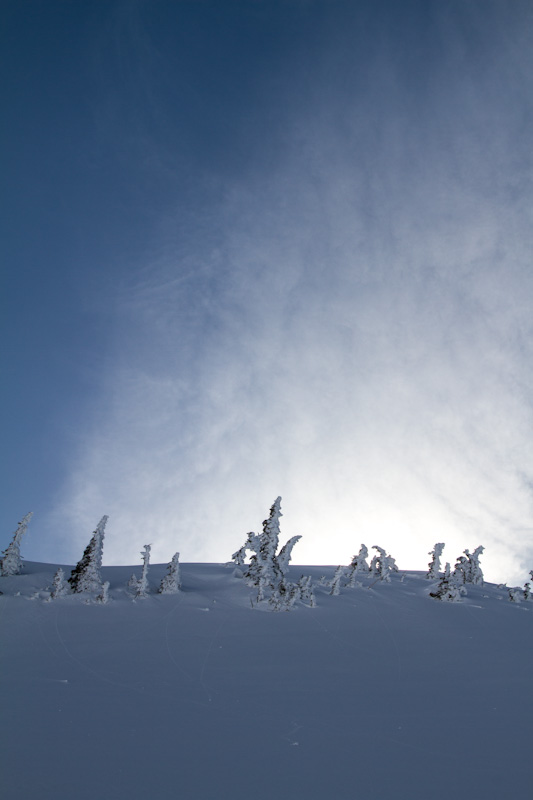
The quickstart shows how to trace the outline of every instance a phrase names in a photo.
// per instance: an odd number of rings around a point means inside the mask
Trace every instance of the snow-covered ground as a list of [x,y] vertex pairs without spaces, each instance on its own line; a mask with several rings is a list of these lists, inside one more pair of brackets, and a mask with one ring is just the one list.
[[[104,567],[101,575],[112,584],[108,605],[86,604],[80,595],[46,602],[56,565],[26,563],[22,575],[0,578],[2,717],[2,800],[178,800],[275,800],[296,799],[427,800],[529,797],[533,783],[531,728],[533,705],[533,602],[510,603],[506,591],[493,585],[471,586],[460,603],[441,603],[427,596],[433,585],[420,573],[398,573],[387,582],[343,590],[333,597],[326,586],[316,586],[316,608],[298,604],[289,612],[274,612],[252,605],[254,592],[224,564],[182,564],[182,591],[175,595],[153,594],[133,602],[126,586],[133,568]],[[323,573],[331,579],[334,567],[291,567],[289,578],[311,573],[316,584]],[[154,592],[167,568],[161,564],[150,568],[149,583]]]

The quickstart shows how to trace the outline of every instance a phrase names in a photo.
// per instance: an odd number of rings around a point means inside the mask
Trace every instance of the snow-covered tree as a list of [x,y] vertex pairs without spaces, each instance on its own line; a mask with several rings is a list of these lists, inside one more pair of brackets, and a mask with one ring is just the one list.
[[261,585],[275,587],[282,576],[276,557],[279,542],[281,509],[281,497],[278,497],[271,508],[269,518],[263,522],[263,531],[261,535],[252,535],[251,545],[255,551],[251,557],[250,562],[244,576],[251,585]]
[[373,546],[378,552],[372,559],[370,566],[370,573],[378,579],[384,581],[390,581],[390,572],[399,572],[394,558],[386,553],[384,549],[378,546]]
[[440,575],[440,560],[443,550],[445,546],[445,543],[435,543],[433,550],[428,554],[432,557],[430,562],[428,565],[428,571],[425,578],[433,580],[438,579]]
[[458,602],[461,598],[461,592],[459,588],[456,584],[450,571],[450,566],[449,562],[446,562],[444,573],[440,580],[438,585],[435,591],[429,593],[431,597],[442,601],[453,602]]
[[463,550],[464,555],[459,557],[456,562],[454,570],[451,577],[456,586],[463,586],[468,583],[475,584],[483,584],[483,573],[478,559],[484,550],[484,546],[478,546],[472,554],[468,549]]
[[[524,585],[523,589],[516,587],[507,589],[510,602],[520,603],[522,600],[526,601],[530,600],[533,596],[531,589],[531,582],[527,581]],[[533,571],[530,571],[531,580],[533,581]]]
[[299,598],[302,602],[311,607],[316,607],[316,601],[312,585],[312,577],[302,575],[297,584],[299,594]]
[[358,554],[354,555],[350,564],[347,570],[347,579],[348,585],[352,588],[354,587],[357,579],[357,575],[369,572],[369,566],[366,559],[368,558],[368,549],[365,544],[361,544]]
[[456,561],[452,575],[451,573],[451,578],[453,582],[456,586],[463,586],[466,582],[468,571],[468,559],[463,556],[459,556]]
[[269,603],[275,611],[289,611],[299,597],[299,590],[297,585],[281,580],[273,589],[268,600]]
[[280,530],[281,504],[281,497],[278,497],[270,509],[270,515],[263,523],[263,529],[261,534],[249,533],[245,544],[233,555],[233,559],[237,566],[243,566],[245,554],[249,550],[253,552],[243,574],[249,585],[257,587],[257,601],[269,600],[270,604],[277,610],[290,607],[300,595],[297,588],[286,579],[289,564],[293,548],[300,536],[292,537],[278,553]]
[[69,583],[73,592],[77,593],[101,591],[102,587],[102,581],[100,571],[102,564],[103,548],[103,544],[108,516],[103,516],[94,532],[92,537],[84,552],[83,557],[72,571],[69,579]]
[[150,561],[151,544],[149,544],[144,546],[144,548],[141,552],[141,557],[143,565],[141,576],[139,579],[133,574],[128,583],[129,587],[134,590],[136,599],[146,597],[148,590],[148,580],[147,578]]
[[107,604],[109,601],[109,594],[110,582],[106,581],[102,584],[101,593],[95,598],[95,602],[101,604]]
[[334,575],[329,585],[330,585],[331,589],[330,594],[336,596],[340,595],[340,590],[343,580],[344,582],[346,569],[343,565],[339,565],[336,570]]
[[180,577],[179,552],[176,552],[173,557],[167,568],[167,573],[162,580],[158,591],[162,594],[174,594],[178,592],[181,586]]
[[522,590],[518,587],[508,588],[509,601],[516,603],[520,603],[524,598],[524,594]]
[[69,593],[69,587],[66,581],[63,569],[59,567],[56,572],[53,579],[52,589],[50,597],[53,600],[58,598],[64,596]]
[[483,572],[479,563],[479,559],[484,550],[484,546],[478,546],[471,554],[467,548],[464,552],[467,558],[467,563],[466,567],[467,569],[466,582],[474,584],[483,584]]
[[0,561],[0,574],[3,576],[11,576],[19,574],[22,568],[22,561],[20,551],[20,546],[22,538],[26,531],[32,516],[34,512],[28,512],[19,523],[11,542],[4,552]]

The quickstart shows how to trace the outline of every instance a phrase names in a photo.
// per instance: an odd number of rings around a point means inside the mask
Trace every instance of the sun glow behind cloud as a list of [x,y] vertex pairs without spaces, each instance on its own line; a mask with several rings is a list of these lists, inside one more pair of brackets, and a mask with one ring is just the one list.
[[406,61],[386,41],[367,66],[366,91],[328,78],[350,55],[329,42],[312,74],[293,79],[281,101],[284,133],[273,162],[267,164],[258,140],[256,164],[232,180],[200,175],[198,196],[210,185],[209,199],[164,214],[153,258],[133,269],[117,303],[114,347],[102,386],[102,403],[80,442],[79,457],[50,524],[68,531],[68,557],[73,558],[102,513],[110,515],[106,563],[134,562],[143,543],[152,542],[154,560],[165,561],[178,549],[184,560],[227,560],[251,529],[258,529],[276,495],[283,495],[284,535],[304,535],[293,556],[300,563],[346,563],[362,542],[387,547],[403,568],[424,569],[433,542],[446,541],[445,558],[453,562],[463,549],[485,544],[484,567],[489,580],[523,580],[533,560],[531,487],[532,377],[531,301],[533,294],[531,197],[531,142],[524,132],[517,101],[526,96],[531,57],[510,29],[478,64],[450,20],[442,19],[439,28],[446,44],[445,54],[432,60],[415,90],[405,82]]

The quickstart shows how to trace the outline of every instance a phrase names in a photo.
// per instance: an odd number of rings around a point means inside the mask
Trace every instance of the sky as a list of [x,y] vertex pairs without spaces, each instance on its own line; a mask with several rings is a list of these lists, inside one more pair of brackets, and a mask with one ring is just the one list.
[[483,564],[488,580],[523,583],[533,565],[533,355],[532,351],[533,251],[533,6],[521,0],[306,1],[206,0],[73,3],[5,0],[2,4],[3,117],[2,270],[2,495],[0,547],[6,547],[20,517],[34,511],[22,553],[32,560],[75,563],[102,515],[109,515],[104,564],[136,563],[143,545],[151,542],[153,561],[167,561],[179,549],[182,561],[225,561],[261,523],[278,494],[283,498],[282,536],[302,535],[292,558],[304,564],[347,563],[363,542],[388,548],[401,568],[424,569],[434,542],[447,542],[443,557],[453,563],[464,549],[485,545]]

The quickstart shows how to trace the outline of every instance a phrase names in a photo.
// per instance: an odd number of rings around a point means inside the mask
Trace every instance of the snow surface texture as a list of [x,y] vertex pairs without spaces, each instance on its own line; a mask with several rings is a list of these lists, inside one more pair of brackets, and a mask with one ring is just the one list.
[[510,602],[506,587],[471,585],[460,603],[437,602],[428,595],[437,585],[422,573],[391,573],[389,583],[360,574],[353,589],[342,584],[337,597],[330,594],[335,567],[288,567],[289,578],[296,582],[302,573],[313,577],[316,608],[297,603],[288,614],[252,604],[257,593],[235,574],[235,565],[181,564],[181,591],[169,596],[157,592],[168,565],[151,565],[147,597],[134,601],[127,585],[132,567],[103,567],[102,578],[109,584],[106,604],[76,593],[47,602],[59,566],[25,562],[21,575],[1,578],[2,704],[5,736],[2,750],[2,800],[142,800],[206,800],[339,799],[472,800],[530,796],[533,774],[531,754],[533,601]]

